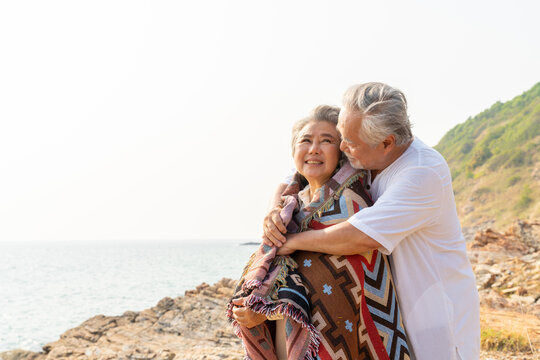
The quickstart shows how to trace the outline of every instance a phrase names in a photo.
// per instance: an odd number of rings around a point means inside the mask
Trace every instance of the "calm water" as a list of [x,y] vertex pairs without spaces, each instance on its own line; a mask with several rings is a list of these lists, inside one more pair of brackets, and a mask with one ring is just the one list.
[[255,250],[256,246],[239,246],[240,241],[140,242],[62,243],[0,243],[0,352],[17,348],[39,351],[44,344],[56,340],[66,330],[78,325],[88,318],[98,314],[119,315],[128,310],[138,311],[154,306],[163,296],[176,297],[204,281],[212,284],[223,277],[238,278],[249,255]]

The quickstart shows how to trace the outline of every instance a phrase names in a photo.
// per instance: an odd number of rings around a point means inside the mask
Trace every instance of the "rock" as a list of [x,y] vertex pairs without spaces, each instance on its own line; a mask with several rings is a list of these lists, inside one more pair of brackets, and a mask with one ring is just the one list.
[[514,235],[508,235],[505,233],[500,233],[488,228],[488,229],[477,232],[472,243],[469,243],[469,248],[484,248],[485,250],[496,251],[503,248],[505,252],[511,253],[517,255],[525,254],[529,250],[529,246]]
[[222,286],[217,289],[217,294],[218,294],[225,297],[232,297],[233,293],[233,289],[228,287],[227,287]]
[[484,264],[479,264],[473,268],[476,274],[482,275],[483,274],[488,274],[488,275],[492,273],[492,268],[490,265]]
[[23,350],[18,349],[9,351],[1,353],[0,354],[0,360],[35,360],[40,359],[40,354],[34,352]]
[[129,359],[146,360],[154,359],[157,357],[157,353],[151,348],[141,344],[134,345],[131,344],[123,346],[122,350],[118,356]]
[[196,287],[196,289],[199,293],[200,292],[205,289],[211,286],[204,282],[203,283]]
[[465,206],[464,206],[462,211],[463,211],[464,214],[467,214],[473,212],[475,208],[474,207],[473,205],[469,204]]
[[160,332],[173,334],[178,335],[182,335],[183,332],[187,330],[183,314],[178,310],[171,310],[162,315],[157,322],[153,325],[153,330],[159,333]]
[[165,350],[162,350],[158,353],[156,358],[159,360],[173,360],[176,356],[176,354],[167,349],[163,349]]
[[494,290],[490,290],[487,292],[481,293],[480,300],[480,304],[494,309],[503,309],[507,307],[509,303],[507,299],[495,291]]
[[118,318],[117,321],[116,320],[118,326],[124,326],[130,323],[134,322],[138,314],[137,312],[131,311],[125,311],[123,315]]
[[486,228],[477,232],[473,240],[467,244],[468,251],[476,277],[482,305],[498,309],[511,309],[534,314],[540,314],[540,307],[538,303],[540,296],[540,225],[539,221],[529,222],[517,220],[504,232],[495,231],[491,228]]
[[151,309],[148,309],[141,311],[136,318],[136,321],[139,322],[148,322],[152,323],[156,322],[157,318],[157,316],[155,312]]
[[85,353],[86,349],[83,347],[75,347],[73,346],[60,344],[60,345],[53,347],[45,359],[61,359],[65,358],[72,359],[78,359],[83,357]]
[[517,303],[519,307],[519,305],[531,305],[535,303],[535,298],[532,296],[521,296],[517,294],[514,294],[510,296],[510,298],[512,303]]
[[169,297],[165,297],[159,301],[156,307],[160,310],[162,311],[166,311],[173,307],[175,304],[174,300],[173,299]]
[[477,276],[477,286],[478,284],[480,288],[485,289],[489,288],[495,283],[496,275],[494,274],[489,274],[489,273],[481,276]]

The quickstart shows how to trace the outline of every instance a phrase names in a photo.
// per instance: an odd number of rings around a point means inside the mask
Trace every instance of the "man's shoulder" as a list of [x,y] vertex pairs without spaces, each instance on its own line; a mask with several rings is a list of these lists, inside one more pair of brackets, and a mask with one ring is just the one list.
[[441,175],[447,171],[448,167],[447,163],[443,156],[435,149],[427,145],[417,138],[415,139],[401,158],[397,160],[402,162],[399,167],[403,170],[407,170],[412,168],[421,169],[421,168],[430,169]]
[[434,180],[438,179],[436,183],[446,183],[450,176],[450,171],[446,162],[442,155],[434,149],[415,138],[415,139],[401,157],[396,160],[388,169],[381,174],[381,178],[386,178],[389,185],[397,181],[401,182],[406,179],[413,178],[415,179]]
[[434,163],[441,163],[441,162],[446,164],[446,161],[442,155],[436,150],[430,146],[427,145],[417,138],[415,138],[410,147],[412,151],[411,152],[415,156],[419,166],[423,165],[428,166],[432,165]]

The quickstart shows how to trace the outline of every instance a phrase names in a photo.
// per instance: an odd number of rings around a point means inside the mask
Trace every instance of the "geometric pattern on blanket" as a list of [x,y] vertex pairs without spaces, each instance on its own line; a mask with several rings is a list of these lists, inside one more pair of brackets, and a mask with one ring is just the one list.
[[[321,342],[318,355],[320,359],[409,359],[410,355],[387,256],[376,250],[367,253],[349,256],[339,256],[303,251],[297,251],[291,255],[299,267],[297,271],[301,273],[304,285],[307,287],[311,303],[311,322],[321,334]],[[342,197],[327,210],[318,214],[308,225],[313,229],[321,229],[347,219],[349,210],[353,213],[366,206],[357,193],[358,189],[346,189]]]
[[311,322],[321,334],[321,343],[319,347],[319,359],[406,359],[410,358],[400,312],[389,272],[389,264],[386,256],[376,250],[367,254],[348,256],[339,256],[303,251],[297,252],[292,256],[299,266],[298,270],[302,275],[303,284],[307,287],[311,303]]
[[[312,321],[321,334],[321,344],[319,348],[319,357],[330,359],[353,359],[359,353],[367,359],[410,359],[407,341],[387,256],[375,251],[353,256],[336,256],[318,253],[296,252],[291,256],[299,265],[299,270],[310,292]],[[367,197],[359,180],[345,188],[339,198],[332,202],[330,206],[314,212],[314,216],[307,225],[310,229],[322,229],[346,220],[353,214],[370,205],[371,201]],[[319,201],[303,207],[312,213],[314,208],[321,206],[329,195],[319,194]],[[295,218],[296,222],[305,222],[305,209],[304,214],[298,213]],[[333,290],[328,288],[331,281],[337,285]],[[337,331],[341,327],[345,326],[347,331]],[[336,341],[339,336],[341,340],[349,338],[347,341]],[[311,259],[305,258],[311,254]],[[358,331],[349,331],[356,328]],[[382,341],[377,341],[378,336]]]

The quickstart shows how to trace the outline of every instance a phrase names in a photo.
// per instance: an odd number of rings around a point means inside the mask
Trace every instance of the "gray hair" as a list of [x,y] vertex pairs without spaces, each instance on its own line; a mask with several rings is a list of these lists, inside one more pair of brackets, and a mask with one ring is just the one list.
[[319,105],[314,109],[308,117],[299,120],[294,123],[292,130],[292,143],[291,141],[293,155],[294,155],[295,145],[297,139],[300,132],[308,123],[315,122],[320,122],[324,121],[337,125],[340,108],[338,107],[327,105]]
[[403,145],[413,140],[410,121],[407,112],[407,102],[405,96],[401,91],[383,83],[372,82],[351,86],[345,93],[343,99],[343,104],[345,108],[354,112],[360,113],[362,120],[362,127],[359,135],[361,139],[369,145],[373,147],[390,135],[394,135],[396,145]]

